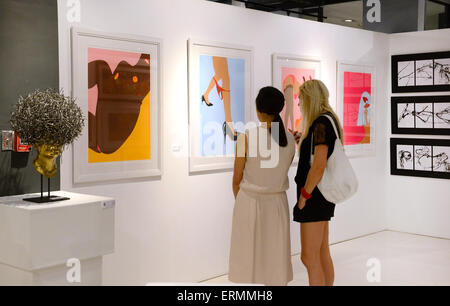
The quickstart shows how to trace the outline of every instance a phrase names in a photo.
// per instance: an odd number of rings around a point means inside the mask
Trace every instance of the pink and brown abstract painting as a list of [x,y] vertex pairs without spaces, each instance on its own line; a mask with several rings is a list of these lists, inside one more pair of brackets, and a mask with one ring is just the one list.
[[88,121],[89,139],[88,157],[89,163],[124,161],[150,159],[150,55],[138,53],[94,48],[88,48]]

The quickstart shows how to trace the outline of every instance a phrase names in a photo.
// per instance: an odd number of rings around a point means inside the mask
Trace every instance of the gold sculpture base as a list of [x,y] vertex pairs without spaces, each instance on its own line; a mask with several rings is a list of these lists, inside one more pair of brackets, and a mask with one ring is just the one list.
[[[28,198],[22,200],[35,203],[46,203],[66,200],[70,199],[66,197],[54,196],[50,196],[50,178],[54,177],[57,173],[56,158],[60,155],[62,151],[62,145],[56,145],[42,144],[40,145],[35,145],[38,152],[38,156],[36,158],[33,162],[33,165],[37,172],[41,174],[41,193],[40,197]],[[48,178],[48,191],[47,196],[44,196],[43,187],[43,178],[44,176]]]

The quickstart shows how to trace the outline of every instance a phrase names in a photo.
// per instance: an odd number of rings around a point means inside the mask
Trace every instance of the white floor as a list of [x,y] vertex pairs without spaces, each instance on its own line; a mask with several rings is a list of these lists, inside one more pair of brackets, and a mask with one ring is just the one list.
[[[450,285],[450,240],[389,231],[385,231],[336,244],[331,246],[331,254],[334,262],[335,272],[335,285],[355,285],[359,286],[374,285],[423,285],[427,286],[440,285]],[[294,280],[288,284],[292,286],[301,286],[308,285],[307,272],[300,260],[300,254],[292,257]],[[373,263],[367,266],[368,262],[372,257],[379,261],[380,282],[369,282],[367,277],[369,270],[373,271],[375,267]],[[221,284],[227,285],[231,284],[226,275],[203,282],[208,285]]]

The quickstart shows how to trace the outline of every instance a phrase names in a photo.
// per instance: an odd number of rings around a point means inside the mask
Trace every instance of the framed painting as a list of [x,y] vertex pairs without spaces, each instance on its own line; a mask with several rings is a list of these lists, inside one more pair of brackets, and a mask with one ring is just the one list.
[[413,134],[436,135],[450,135],[450,96],[408,96],[404,97],[391,97],[391,116],[392,134]]
[[161,150],[161,41],[153,38],[131,35],[117,35],[77,28],[72,28],[72,93],[85,115],[86,123],[82,135],[73,145],[73,174],[74,184],[82,183],[161,176]]
[[239,46],[220,43],[200,41],[190,39],[188,43],[189,73],[189,173],[232,169],[234,160],[236,139],[239,134],[245,132],[245,125],[254,118],[254,103],[252,103],[252,78],[253,52],[251,47]]
[[371,156],[375,154],[376,103],[375,94],[375,68],[370,65],[364,65],[357,63],[337,62],[337,100],[337,111],[342,123],[344,132],[344,146],[348,157],[367,156]]
[[413,176],[450,179],[450,140],[444,139],[414,139],[408,138],[404,139],[396,138],[391,138],[390,146],[391,152],[391,175]]
[[397,55],[392,56],[391,60],[392,84],[392,93],[421,92],[450,91],[450,51],[438,52],[415,54]]
[[[286,131],[290,130],[295,131],[302,132],[302,121],[303,117],[299,105],[299,87],[307,80],[321,78],[321,62],[318,58],[281,54],[273,54],[272,59],[272,86],[282,91],[285,97],[285,106],[281,113],[281,117],[283,121]],[[298,159],[295,158],[294,165],[298,163]],[[296,151],[298,155],[298,147]]]

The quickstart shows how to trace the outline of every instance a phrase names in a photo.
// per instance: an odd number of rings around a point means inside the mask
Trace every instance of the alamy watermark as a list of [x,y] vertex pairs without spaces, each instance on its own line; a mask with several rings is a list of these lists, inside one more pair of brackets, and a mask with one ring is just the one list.
[[380,23],[381,21],[381,5],[380,0],[368,0],[366,3],[367,6],[371,8],[366,12],[366,20],[370,23],[375,23],[373,22]]
[[81,283],[81,263],[79,259],[75,258],[71,258],[67,260],[66,265],[69,268],[66,274],[66,278],[67,282],[72,284],[75,283]]
[[81,5],[80,0],[67,0],[66,5],[67,9],[67,13],[66,17],[68,22],[71,23],[80,23],[81,21]]
[[371,283],[377,283],[381,282],[381,261],[377,258],[371,258],[367,261],[366,265],[369,269],[367,272],[366,277],[368,282]]
[[[280,157],[279,134],[279,122],[271,122],[270,131],[265,122],[261,122],[261,128],[257,128],[259,123],[249,121],[246,125],[241,122],[233,123],[233,131],[226,123],[222,125],[214,121],[205,123],[202,130],[203,141],[202,142],[202,157],[223,157],[233,155],[240,157],[261,157],[261,168],[274,168],[278,165]],[[239,135],[238,131],[244,131],[245,136],[239,136],[234,140],[235,135]],[[247,146],[244,145],[246,140]],[[247,154],[245,149],[247,147]]]

